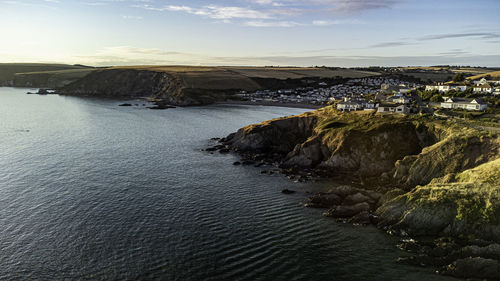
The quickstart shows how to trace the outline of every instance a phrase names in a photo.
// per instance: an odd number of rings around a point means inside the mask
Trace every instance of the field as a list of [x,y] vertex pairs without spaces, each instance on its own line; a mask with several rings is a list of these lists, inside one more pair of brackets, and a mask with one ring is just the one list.
[[437,67],[410,67],[398,68],[398,73],[420,79],[421,81],[426,82],[432,81],[433,82],[443,82],[450,81],[454,75],[458,73],[462,73],[466,76],[479,75],[487,75],[488,73],[492,73],[496,69],[484,68],[462,67],[435,66]]
[[14,79],[16,85],[35,85],[38,87],[58,87],[66,85],[73,81],[74,81],[83,77],[89,73],[95,70],[94,68],[82,68],[80,69],[72,69],[64,70],[48,71],[36,72],[16,73]]
[[484,77],[489,76],[493,78],[500,78],[500,71],[496,71],[494,72],[490,72],[479,75],[471,76],[472,77],[467,77],[468,80],[475,80],[480,79]]
[[78,65],[54,64],[21,63],[0,63],[0,85],[13,86],[24,86],[47,87],[47,84],[58,84],[63,81],[73,81],[86,75],[90,71],[94,70],[94,68]]
[[337,77],[348,78],[359,78],[380,75],[378,72],[361,71],[350,69],[307,68],[293,67],[228,67],[230,66],[216,67],[188,66],[127,66],[123,67],[114,67],[109,69],[132,69],[165,72],[182,81],[183,87],[190,89],[224,90],[233,89],[243,89],[249,91],[260,89],[261,87],[253,78],[282,80],[291,79],[314,78],[333,78]]

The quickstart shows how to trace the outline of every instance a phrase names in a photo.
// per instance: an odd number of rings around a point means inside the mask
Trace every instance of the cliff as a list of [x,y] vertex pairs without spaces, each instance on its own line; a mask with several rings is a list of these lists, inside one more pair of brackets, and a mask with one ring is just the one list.
[[[306,169],[315,169],[323,171],[327,176],[341,175],[355,180],[364,188],[387,192],[397,188],[404,194],[393,201],[381,202],[378,213],[384,226],[396,224],[408,226],[413,234],[440,234],[458,214],[458,209],[468,205],[460,201],[456,190],[451,191],[452,186],[471,186],[464,179],[474,179],[481,188],[487,185],[494,190],[496,182],[489,183],[500,176],[500,169],[497,169],[500,152],[500,138],[497,134],[467,127],[454,122],[437,120],[427,116],[382,115],[372,112],[339,113],[330,106],[322,109],[297,116],[276,119],[245,127],[224,139],[225,144],[236,151],[244,153],[279,155],[277,163],[280,168]],[[422,204],[420,209],[429,212],[429,218],[439,220],[434,227],[430,220],[427,226],[413,224],[407,210],[421,210],[412,204],[436,195],[436,190],[440,190],[444,199],[440,201],[430,200],[433,204]],[[471,191],[467,194],[479,199],[482,205],[490,206],[490,193]],[[452,210],[446,210],[446,200],[454,201]],[[488,219],[482,223],[500,223],[500,217],[497,221]],[[450,226],[449,233],[453,233],[454,226]],[[500,239],[500,232],[493,235]],[[492,212],[498,217],[500,213]]]
[[82,78],[72,83],[57,90],[57,94],[69,95],[92,96],[117,97],[122,97],[135,98],[139,97],[162,98],[167,98],[174,104],[192,103],[188,100],[183,100],[179,98],[181,89],[180,83],[173,77],[166,73],[143,70],[125,69],[106,69],[104,70],[95,71]]

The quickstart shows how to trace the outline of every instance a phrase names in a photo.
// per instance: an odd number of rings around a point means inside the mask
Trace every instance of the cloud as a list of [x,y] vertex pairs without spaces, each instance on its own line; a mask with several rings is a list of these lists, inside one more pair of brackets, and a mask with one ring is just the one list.
[[444,39],[459,38],[474,37],[478,37],[482,39],[491,39],[500,38],[500,34],[498,33],[486,32],[479,32],[475,33],[454,33],[444,34],[430,35],[422,37],[421,37],[417,40],[435,40]]
[[169,5],[161,7],[154,7],[150,5],[143,5],[138,7],[150,10],[161,11],[183,12],[196,15],[205,16],[209,18],[216,19],[259,19],[268,19],[271,17],[268,13],[260,11],[253,9],[240,7],[230,6],[222,6],[212,5],[204,6],[200,8],[196,8],[188,6]]
[[368,47],[371,48],[376,48],[393,47],[409,45],[413,45],[415,43],[403,42],[382,42],[384,43],[375,44]]
[[349,12],[347,13],[359,12],[368,10],[383,9],[387,9],[392,8],[398,3],[402,0],[311,0],[310,2],[318,4],[323,6],[329,10],[335,12]]
[[329,26],[333,25],[352,24],[364,24],[364,22],[357,20],[314,20],[312,23],[312,25],[319,26]]
[[296,22],[290,21],[247,21],[249,22],[245,22],[244,25],[254,27],[293,27],[301,25],[301,24]]
[[[306,23],[297,23],[297,19],[302,15],[320,14],[324,16],[326,14],[352,13],[376,9],[391,8],[397,3],[404,0],[305,0],[301,1],[297,0],[247,0],[248,6],[233,6],[213,5],[197,6],[173,3],[165,6],[158,6],[151,3],[146,4],[134,5],[136,7],[156,11],[160,11],[181,12],[219,20],[238,19],[247,19],[274,20],[274,23],[266,22],[262,24],[256,23],[252,26],[291,26],[306,25]],[[355,24],[360,23],[355,21],[344,21],[328,19],[314,21],[312,25],[323,26],[341,24]],[[250,25],[247,21],[242,25]],[[289,24],[293,22],[298,24]]]

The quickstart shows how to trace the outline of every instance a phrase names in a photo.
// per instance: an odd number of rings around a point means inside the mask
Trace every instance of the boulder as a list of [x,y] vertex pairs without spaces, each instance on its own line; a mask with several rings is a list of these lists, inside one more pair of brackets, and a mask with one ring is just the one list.
[[500,263],[496,260],[477,257],[471,258],[460,259],[447,266],[443,274],[450,275],[461,278],[468,278],[472,277],[477,278],[485,278],[498,279],[500,276]]
[[325,215],[328,216],[338,218],[347,218],[352,217],[362,212],[366,212],[370,211],[370,205],[365,202],[354,205],[348,206],[345,205],[337,206],[329,210],[328,211]]
[[344,200],[344,204],[349,205],[354,205],[359,203],[371,201],[372,202],[374,201],[369,197],[359,192],[351,195],[348,195]]
[[338,205],[342,203],[342,198],[336,194],[334,193],[317,193],[317,194],[309,198],[309,203],[305,205],[309,207],[320,208],[330,208],[334,206]]

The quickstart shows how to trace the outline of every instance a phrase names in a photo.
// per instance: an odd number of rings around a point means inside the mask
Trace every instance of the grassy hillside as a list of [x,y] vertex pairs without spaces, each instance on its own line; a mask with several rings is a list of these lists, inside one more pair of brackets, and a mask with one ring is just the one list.
[[493,71],[495,72],[490,72],[482,74],[469,77],[466,78],[469,80],[475,80],[480,79],[484,77],[489,76],[493,78],[500,78],[500,71]]
[[[240,90],[251,91],[262,89],[271,89],[294,88],[304,86],[308,86],[313,82],[324,79],[340,80],[344,78],[365,77],[380,75],[378,72],[361,71],[350,69],[308,68],[290,67],[212,67],[190,66],[156,66],[138,65],[106,68],[95,71],[78,80],[59,89],[58,93],[70,95],[104,96],[115,97],[121,96],[134,97],[153,97],[172,104],[181,105],[194,105],[205,104],[228,99]],[[41,75],[47,73],[37,73]]]
[[483,75],[494,72],[497,69],[485,68],[463,67],[437,66],[432,67],[407,67],[397,68],[398,73],[417,78],[424,82],[441,82],[450,81],[454,75],[458,73],[462,73],[466,76],[479,75]]
[[93,68],[80,68],[78,69],[57,70],[53,71],[30,72],[22,73],[16,73],[14,77],[14,85],[22,85],[40,87],[46,87],[50,88],[61,87],[70,83],[78,79],[82,78],[91,72],[96,70]]
[[[70,79],[74,80],[82,77],[94,68],[78,65],[54,64],[24,63],[0,63],[0,85],[9,86],[22,86],[45,87],[44,85],[49,81],[57,82]],[[19,82],[15,80],[20,79]]]
[[349,78],[359,78],[380,75],[379,73],[349,69],[310,68],[290,67],[211,67],[189,66],[127,66],[123,67],[115,67],[110,69],[126,69],[145,70],[159,72],[164,72],[178,79],[186,89],[225,90],[236,89],[251,91],[262,88],[253,78],[274,79],[283,80],[290,79],[315,78],[332,78],[336,77]]

